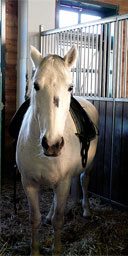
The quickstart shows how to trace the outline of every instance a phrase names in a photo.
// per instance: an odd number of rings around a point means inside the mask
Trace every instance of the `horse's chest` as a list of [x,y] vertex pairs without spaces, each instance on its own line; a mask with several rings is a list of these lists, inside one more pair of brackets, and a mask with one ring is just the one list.
[[81,167],[80,152],[79,142],[76,136],[65,136],[65,143],[60,156],[58,157],[45,157],[43,153],[42,147],[39,144],[33,137],[31,139],[30,133],[27,138],[27,142],[24,137],[24,132],[22,135],[22,132],[20,137],[19,135],[19,138],[17,150],[17,161],[19,169],[22,175],[28,177],[28,179],[33,179],[38,182],[46,181],[46,183],[52,184],[56,184],[59,180],[64,178],[67,174],[67,172],[69,176],[73,176],[75,172],[77,175],[78,169],[82,168]]
[[[62,157],[53,158],[53,157],[49,158],[39,154],[40,153],[35,151],[33,152],[28,150],[28,151],[26,155],[24,149],[20,150],[19,167],[23,176],[27,174],[28,179],[32,179],[39,183],[45,182],[46,183],[53,185],[57,183],[60,179],[64,178],[68,171],[69,170],[68,165],[68,158],[67,160]],[[21,160],[22,158],[22,162]]]

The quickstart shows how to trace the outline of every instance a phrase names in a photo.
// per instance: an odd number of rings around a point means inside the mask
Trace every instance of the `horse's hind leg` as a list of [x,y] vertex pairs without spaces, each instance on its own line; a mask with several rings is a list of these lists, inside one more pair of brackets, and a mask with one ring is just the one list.
[[54,209],[54,198],[49,212],[44,223],[45,224],[51,224],[51,219],[53,215]]
[[83,216],[86,217],[91,215],[90,210],[88,196],[88,191],[89,177],[90,179],[89,175],[90,171],[88,170],[87,170],[81,174],[80,179],[82,188],[83,196],[82,202],[83,212]]
[[32,229],[32,256],[38,256],[40,255],[39,251],[38,236],[38,231],[41,219],[41,216],[39,208],[39,202],[38,187],[35,186],[30,184],[28,185],[27,183],[23,183],[24,189],[28,199],[30,214],[30,218]]
[[52,223],[54,231],[54,244],[53,249],[54,255],[55,255],[59,256],[61,253],[61,230],[63,225],[64,215],[64,211],[68,195],[69,195],[70,185],[71,182],[70,179],[66,179],[62,181],[57,185],[57,186],[54,192],[54,211],[52,219]]

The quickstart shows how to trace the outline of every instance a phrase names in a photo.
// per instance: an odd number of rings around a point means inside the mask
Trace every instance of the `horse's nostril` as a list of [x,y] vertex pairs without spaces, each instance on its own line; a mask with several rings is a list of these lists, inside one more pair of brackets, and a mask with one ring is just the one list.
[[65,145],[64,144],[64,139],[65,138],[61,137],[61,146]]
[[49,148],[47,140],[48,139],[44,136],[42,140],[42,147],[47,150]]
[[60,140],[61,141],[58,141],[55,145],[55,146],[58,150],[60,148],[61,149],[62,148],[64,144],[64,140],[62,136]]
[[58,149],[60,145],[60,143],[58,141],[55,145],[56,148]]

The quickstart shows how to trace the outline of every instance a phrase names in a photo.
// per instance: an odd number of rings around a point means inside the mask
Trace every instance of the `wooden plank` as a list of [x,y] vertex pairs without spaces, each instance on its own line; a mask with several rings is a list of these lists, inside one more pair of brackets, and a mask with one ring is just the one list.
[[128,183],[127,185],[128,177],[128,103],[126,102],[124,102],[123,105],[123,109],[122,118],[123,116],[122,123],[122,133],[121,150],[121,154],[120,159],[121,157],[120,172],[120,177],[119,181],[120,185],[120,193],[118,201],[123,204],[127,205],[128,207]]
[[104,177],[104,156],[105,138],[105,125],[106,121],[105,116],[105,107],[106,103],[103,101],[99,101],[99,102],[94,101],[94,105],[95,105],[99,113],[100,118],[99,123],[99,134],[100,132],[99,138],[97,150],[94,165],[93,170],[90,177],[89,191],[96,193],[103,196],[103,191],[104,191],[103,187]]
[[110,197],[110,177],[111,163],[112,145],[112,126],[113,108],[113,102],[108,102],[110,101],[106,102],[106,116],[105,131],[105,135],[104,152],[104,174],[103,191],[103,196],[109,199]]
[[121,147],[122,129],[122,109],[123,103],[121,102],[116,102],[115,109],[115,122],[114,139],[113,158],[113,162],[112,179],[112,186],[111,190],[112,192],[111,196],[112,200],[119,202],[120,194],[120,167],[121,161],[120,157],[121,153]]
[[12,40],[7,38],[6,41],[6,52],[17,53],[17,40],[13,40],[13,44],[12,41]]
[[18,34],[18,29],[14,27],[13,28],[11,27],[6,27],[6,36],[8,39],[17,40]]
[[13,18],[11,13],[8,13],[6,20],[6,25],[9,27],[17,27],[17,25],[18,27],[17,16],[13,15]]
[[79,198],[82,198],[82,191],[80,181],[80,176],[78,176],[73,178],[72,177],[71,188],[71,194],[74,199],[75,202],[77,202],[81,199]]
[[6,0],[6,14],[12,13],[10,14],[18,16],[18,1],[16,0],[11,1],[13,0]]
[[104,174],[104,157],[105,151],[104,153],[105,143],[105,134],[106,118],[106,112],[105,114],[106,108],[106,103],[104,101],[100,101],[100,105],[99,114],[100,115],[99,128],[100,135],[99,135],[98,152],[99,152],[98,156],[97,165],[97,192],[99,195],[103,195],[103,190]]
[[[97,193],[97,179],[98,165],[97,166],[99,154],[100,153],[99,151],[99,147],[98,145],[95,158],[92,170],[90,174],[89,190],[90,191],[94,193]],[[92,102],[96,108],[99,114],[100,105],[99,101],[95,101],[95,100]]]

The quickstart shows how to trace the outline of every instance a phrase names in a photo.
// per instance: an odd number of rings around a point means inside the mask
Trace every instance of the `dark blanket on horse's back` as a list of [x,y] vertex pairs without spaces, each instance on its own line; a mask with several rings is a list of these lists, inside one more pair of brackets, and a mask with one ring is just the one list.
[[30,99],[27,99],[19,108],[16,112],[14,116],[12,118],[10,122],[9,129],[9,133],[12,138],[16,140],[17,140],[19,133],[20,129],[23,119],[24,115],[26,112],[30,104]]
[[[70,109],[70,113],[76,126],[77,131],[76,136],[78,136],[79,139],[82,146],[81,150],[82,162],[83,167],[87,166],[86,165],[87,157],[87,153],[90,145],[90,141],[95,138],[96,134],[96,128],[87,113],[76,99],[72,96],[71,98]],[[18,138],[18,137],[23,118],[30,104],[30,99],[27,99],[19,108],[13,117],[10,123],[9,129],[9,133],[11,137],[15,139],[16,143]]]

